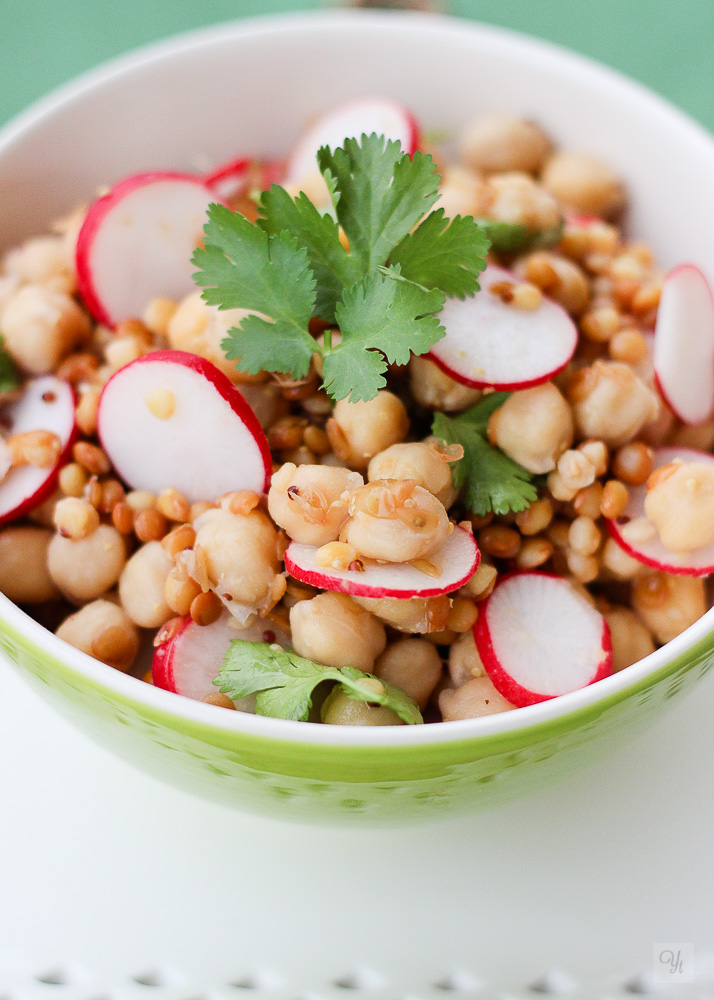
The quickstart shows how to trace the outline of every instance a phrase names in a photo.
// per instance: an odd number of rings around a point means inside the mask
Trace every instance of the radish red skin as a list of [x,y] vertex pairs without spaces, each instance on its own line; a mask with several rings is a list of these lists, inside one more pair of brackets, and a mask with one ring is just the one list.
[[[495,652],[488,622],[488,605],[491,595],[480,606],[479,616],[473,627],[473,633],[478,652],[488,676],[501,695],[517,707],[524,707],[561,697],[562,694],[542,694],[526,689],[513,678],[503,667]],[[592,677],[582,686],[587,686],[612,674],[612,647],[610,630],[604,618],[601,641],[602,657]],[[562,578],[552,574],[535,571],[527,571],[527,575],[545,577],[561,580]],[[511,578],[525,574],[516,572],[505,574],[499,578],[498,587]]]
[[154,685],[167,691],[176,692],[173,673],[173,657],[176,646],[175,641],[181,636],[192,621],[191,616],[186,616],[175,634],[155,648],[152,661],[152,676]]
[[78,236],[76,250],[76,266],[78,291],[88,310],[97,321],[113,329],[117,322],[110,316],[95,291],[92,279],[91,250],[98,231],[108,213],[130,193],[140,187],[156,181],[166,180],[186,181],[206,188],[207,192],[212,193],[217,201],[222,201],[199,176],[175,171],[152,171],[133,175],[117,183],[109,192],[98,199],[91,205]]
[[[70,457],[73,445],[78,437],[77,423],[73,423],[67,442],[60,455],[57,462],[40,488],[11,510],[0,516],[0,527],[12,522],[28,514],[50,496],[56,487],[60,470]],[[73,402],[76,403],[76,395],[73,388],[69,383],[65,383],[72,395]]]
[[520,391],[540,385],[551,380],[566,368],[572,358],[569,358],[561,365],[554,370],[530,380],[513,382],[497,382],[482,381],[468,378],[457,372],[448,366],[439,358],[429,351],[425,356],[447,375],[452,379],[468,387],[478,389],[492,388],[498,391]]
[[356,580],[347,580],[331,575],[328,567],[321,571],[307,570],[294,562],[290,555],[290,548],[285,552],[284,560],[286,569],[290,575],[304,583],[320,588],[353,596],[379,599],[390,597],[398,599],[425,598],[440,596],[453,591],[465,585],[475,572],[480,562],[481,554],[472,535],[457,526],[454,531],[461,531],[473,541],[474,550],[473,561],[468,571],[461,578],[449,585],[447,589],[435,585],[405,590],[395,590],[363,584]]
[[[232,382],[218,368],[205,358],[188,352],[171,350],[163,350],[144,355],[126,365],[112,376],[103,388],[99,403],[97,433],[103,444],[101,420],[103,397],[114,378],[130,366],[164,361],[175,364],[180,364],[203,376],[211,383],[218,393],[230,406],[254,438],[259,448],[265,471],[263,490],[266,494],[269,489],[272,473],[272,458],[267,439],[252,409]],[[117,468],[117,472],[121,477],[122,471]]]

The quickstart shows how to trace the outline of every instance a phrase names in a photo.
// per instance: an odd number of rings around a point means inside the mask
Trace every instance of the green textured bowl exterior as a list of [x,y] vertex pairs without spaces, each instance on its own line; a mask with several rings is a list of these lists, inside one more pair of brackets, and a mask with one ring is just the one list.
[[109,687],[89,680],[60,659],[50,656],[23,635],[0,620],[0,645],[31,681],[34,688],[78,728],[131,763],[175,785],[221,803],[289,819],[306,821],[349,820],[357,814],[379,824],[460,814],[522,795],[568,775],[581,765],[617,748],[646,726],[676,696],[689,689],[714,664],[714,637],[709,637],[665,667],[617,693],[557,719],[510,732],[430,745],[381,747],[339,746],[277,740],[184,720],[147,704],[141,697],[143,682],[136,680],[136,698],[121,696]]

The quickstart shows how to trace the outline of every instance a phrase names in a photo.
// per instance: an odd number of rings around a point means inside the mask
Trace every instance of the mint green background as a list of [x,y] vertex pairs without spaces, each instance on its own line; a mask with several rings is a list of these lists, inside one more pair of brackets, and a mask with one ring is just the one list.
[[[560,44],[603,61],[650,86],[714,130],[714,0],[442,0],[442,7],[451,13],[522,31]],[[131,48],[177,32],[245,16],[301,10],[313,10],[332,5],[328,0],[0,0],[0,124],[55,86],[82,71]]]

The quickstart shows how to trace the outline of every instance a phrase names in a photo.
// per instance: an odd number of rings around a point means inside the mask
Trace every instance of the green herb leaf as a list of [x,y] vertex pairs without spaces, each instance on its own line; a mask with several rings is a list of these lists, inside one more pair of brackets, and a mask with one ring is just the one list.
[[258,206],[261,217],[257,223],[265,232],[276,236],[285,231],[289,232],[297,239],[298,245],[306,249],[311,269],[317,281],[315,315],[328,322],[334,322],[336,305],[344,289],[349,287],[360,278],[355,259],[348,254],[339,239],[339,226],[331,215],[321,213],[303,192],[294,200],[285,189],[273,184],[270,189],[263,192]]
[[308,332],[308,323],[314,312],[316,282],[309,265],[308,253],[290,233],[270,234],[222,205],[212,204],[208,211],[208,221],[204,229],[204,247],[195,251],[192,262],[199,270],[193,277],[197,284],[204,287],[203,299],[221,309],[242,308],[263,313],[268,319],[252,316],[243,320],[239,327],[231,329],[222,345],[228,359],[237,361],[239,370],[254,374],[264,369],[280,372],[290,372],[295,379],[307,376],[311,356],[316,350],[315,342]]
[[475,293],[479,288],[477,277],[486,267],[485,257],[490,247],[488,238],[471,217],[456,216],[451,222],[446,218],[443,209],[438,209],[426,217],[417,228],[403,238],[389,255],[391,265],[399,265],[403,276],[428,288],[439,288],[448,296],[462,299]]
[[499,449],[490,444],[486,436],[488,421],[492,413],[504,403],[511,393],[491,393],[474,407],[457,416],[449,417],[442,413],[435,414],[431,432],[446,444],[455,443],[463,445],[464,457],[451,465],[454,486],[458,489],[465,487],[465,504],[477,516],[483,516],[492,511],[497,514],[522,511],[537,499],[537,490],[533,482],[534,475],[513,461]]
[[423,354],[444,335],[436,314],[442,309],[445,301],[443,293],[435,289],[430,291],[406,280],[391,280],[400,276],[386,268],[386,274],[373,273],[344,293],[342,301],[337,305],[336,318],[342,334],[341,344],[323,350],[323,379],[326,390],[335,399],[349,397],[352,402],[372,399],[386,383],[383,375],[388,363],[405,364],[412,353]]
[[21,385],[21,381],[14,363],[10,355],[3,347],[4,339],[0,334],[0,393],[10,392],[16,389]]
[[523,225],[502,222],[484,218],[478,218],[476,222],[489,241],[493,250],[505,254],[521,253],[531,249],[552,247],[561,241],[564,226],[563,222],[544,230],[535,230]]
[[373,134],[360,139],[346,139],[343,147],[332,152],[327,146],[318,151],[318,163],[322,173],[329,172],[333,188],[339,192],[339,199],[335,203],[337,218],[349,241],[350,253],[358,263],[361,275],[365,276],[387,261],[392,250],[437,200],[439,177],[431,157],[418,151],[411,157],[401,154],[400,143]]
[[326,667],[296,654],[293,650],[258,642],[248,642],[236,639],[232,641],[225,655],[221,669],[213,684],[234,701],[256,692],[256,714],[296,721],[306,721],[312,704],[312,695],[318,685],[326,681],[337,682],[351,698],[388,707],[408,724],[417,724],[423,721],[415,702],[404,691],[380,680],[382,691],[363,685],[364,680],[373,676],[351,667],[337,668]]

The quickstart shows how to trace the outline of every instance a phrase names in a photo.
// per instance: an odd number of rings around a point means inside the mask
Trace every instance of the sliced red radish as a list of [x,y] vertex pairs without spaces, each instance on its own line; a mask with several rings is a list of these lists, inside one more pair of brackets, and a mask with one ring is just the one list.
[[416,120],[400,103],[384,97],[373,97],[347,102],[319,117],[299,140],[288,161],[286,174],[289,182],[297,182],[317,172],[316,152],[323,146],[328,146],[333,150],[341,146],[346,138],[359,138],[364,134],[384,135],[387,139],[399,141],[403,152],[413,155],[419,144],[419,130]]
[[519,707],[535,704],[582,688],[612,673],[612,654],[609,628],[604,618],[563,578],[539,572],[505,574],[482,606],[474,630],[476,646],[487,673],[497,690],[508,700]]
[[677,417],[687,424],[699,424],[710,418],[714,409],[714,300],[706,278],[698,268],[690,264],[683,264],[672,270],[664,279],[656,320],[653,357],[655,377],[662,396]]
[[433,597],[448,593],[464,585],[472,576],[479,564],[480,554],[473,536],[463,529],[457,527],[441,548],[425,560],[441,575],[432,575],[410,563],[387,563],[365,562],[363,570],[339,570],[318,565],[316,559],[317,547],[295,542],[291,543],[285,554],[285,567],[292,576],[301,581],[322,589],[340,592],[359,597],[378,598],[392,597],[400,599]]
[[576,327],[565,310],[545,297],[536,309],[524,309],[508,303],[509,289],[521,283],[520,279],[504,269],[490,265],[479,278],[481,289],[475,296],[462,300],[449,298],[439,317],[447,333],[430,351],[428,357],[456,381],[474,388],[491,387],[502,390],[516,390],[528,388],[550,380],[568,364],[576,348],[578,336]]
[[193,290],[191,256],[201,239],[208,206],[217,200],[216,192],[199,177],[172,172],[152,172],[134,175],[120,182],[91,205],[79,234],[76,251],[76,263],[79,291],[88,309],[98,321],[113,327],[124,319],[141,316],[150,300],[159,296],[179,300]]
[[[284,646],[291,644],[289,634],[277,628],[271,623],[260,619],[247,627],[241,629],[226,612],[214,624],[199,627],[188,615],[175,634],[157,647],[154,653],[152,664],[153,681],[156,686],[196,700],[217,692],[213,680],[219,672],[225,654],[232,640],[237,639],[254,642],[278,643]],[[236,703],[245,709],[248,698]]]
[[276,161],[259,161],[248,158],[239,158],[219,166],[203,177],[203,181],[221,200],[228,201],[241,195],[250,193],[251,189],[265,190],[273,183],[279,183],[284,171],[282,165]]
[[[648,540],[642,541],[624,537],[623,530],[631,521],[645,517],[646,484],[641,486],[628,486],[629,500],[622,516],[615,520],[607,520],[606,525],[610,535],[626,553],[646,565],[670,574],[679,575],[706,576],[714,573],[714,542],[690,552],[674,552],[664,546],[656,532]],[[653,470],[676,461],[704,463],[714,466],[714,456],[694,449],[675,447],[662,447],[654,453]]]
[[38,430],[50,431],[59,437],[62,448],[59,459],[52,468],[40,468],[28,465],[12,468],[0,481],[0,526],[25,515],[42,502],[54,490],[59,469],[66,459],[75,437],[75,400],[73,391],[69,383],[48,375],[29,381],[20,399],[4,407],[0,414],[0,429],[7,436]]
[[196,355],[180,351],[159,351],[142,356],[116,372],[103,388],[98,411],[98,433],[105,450],[120,477],[132,487],[157,493],[169,487],[176,489],[191,502],[216,499],[224,493],[236,490],[267,491],[272,471],[272,461],[267,440],[254,413],[236,387],[209,361]]

